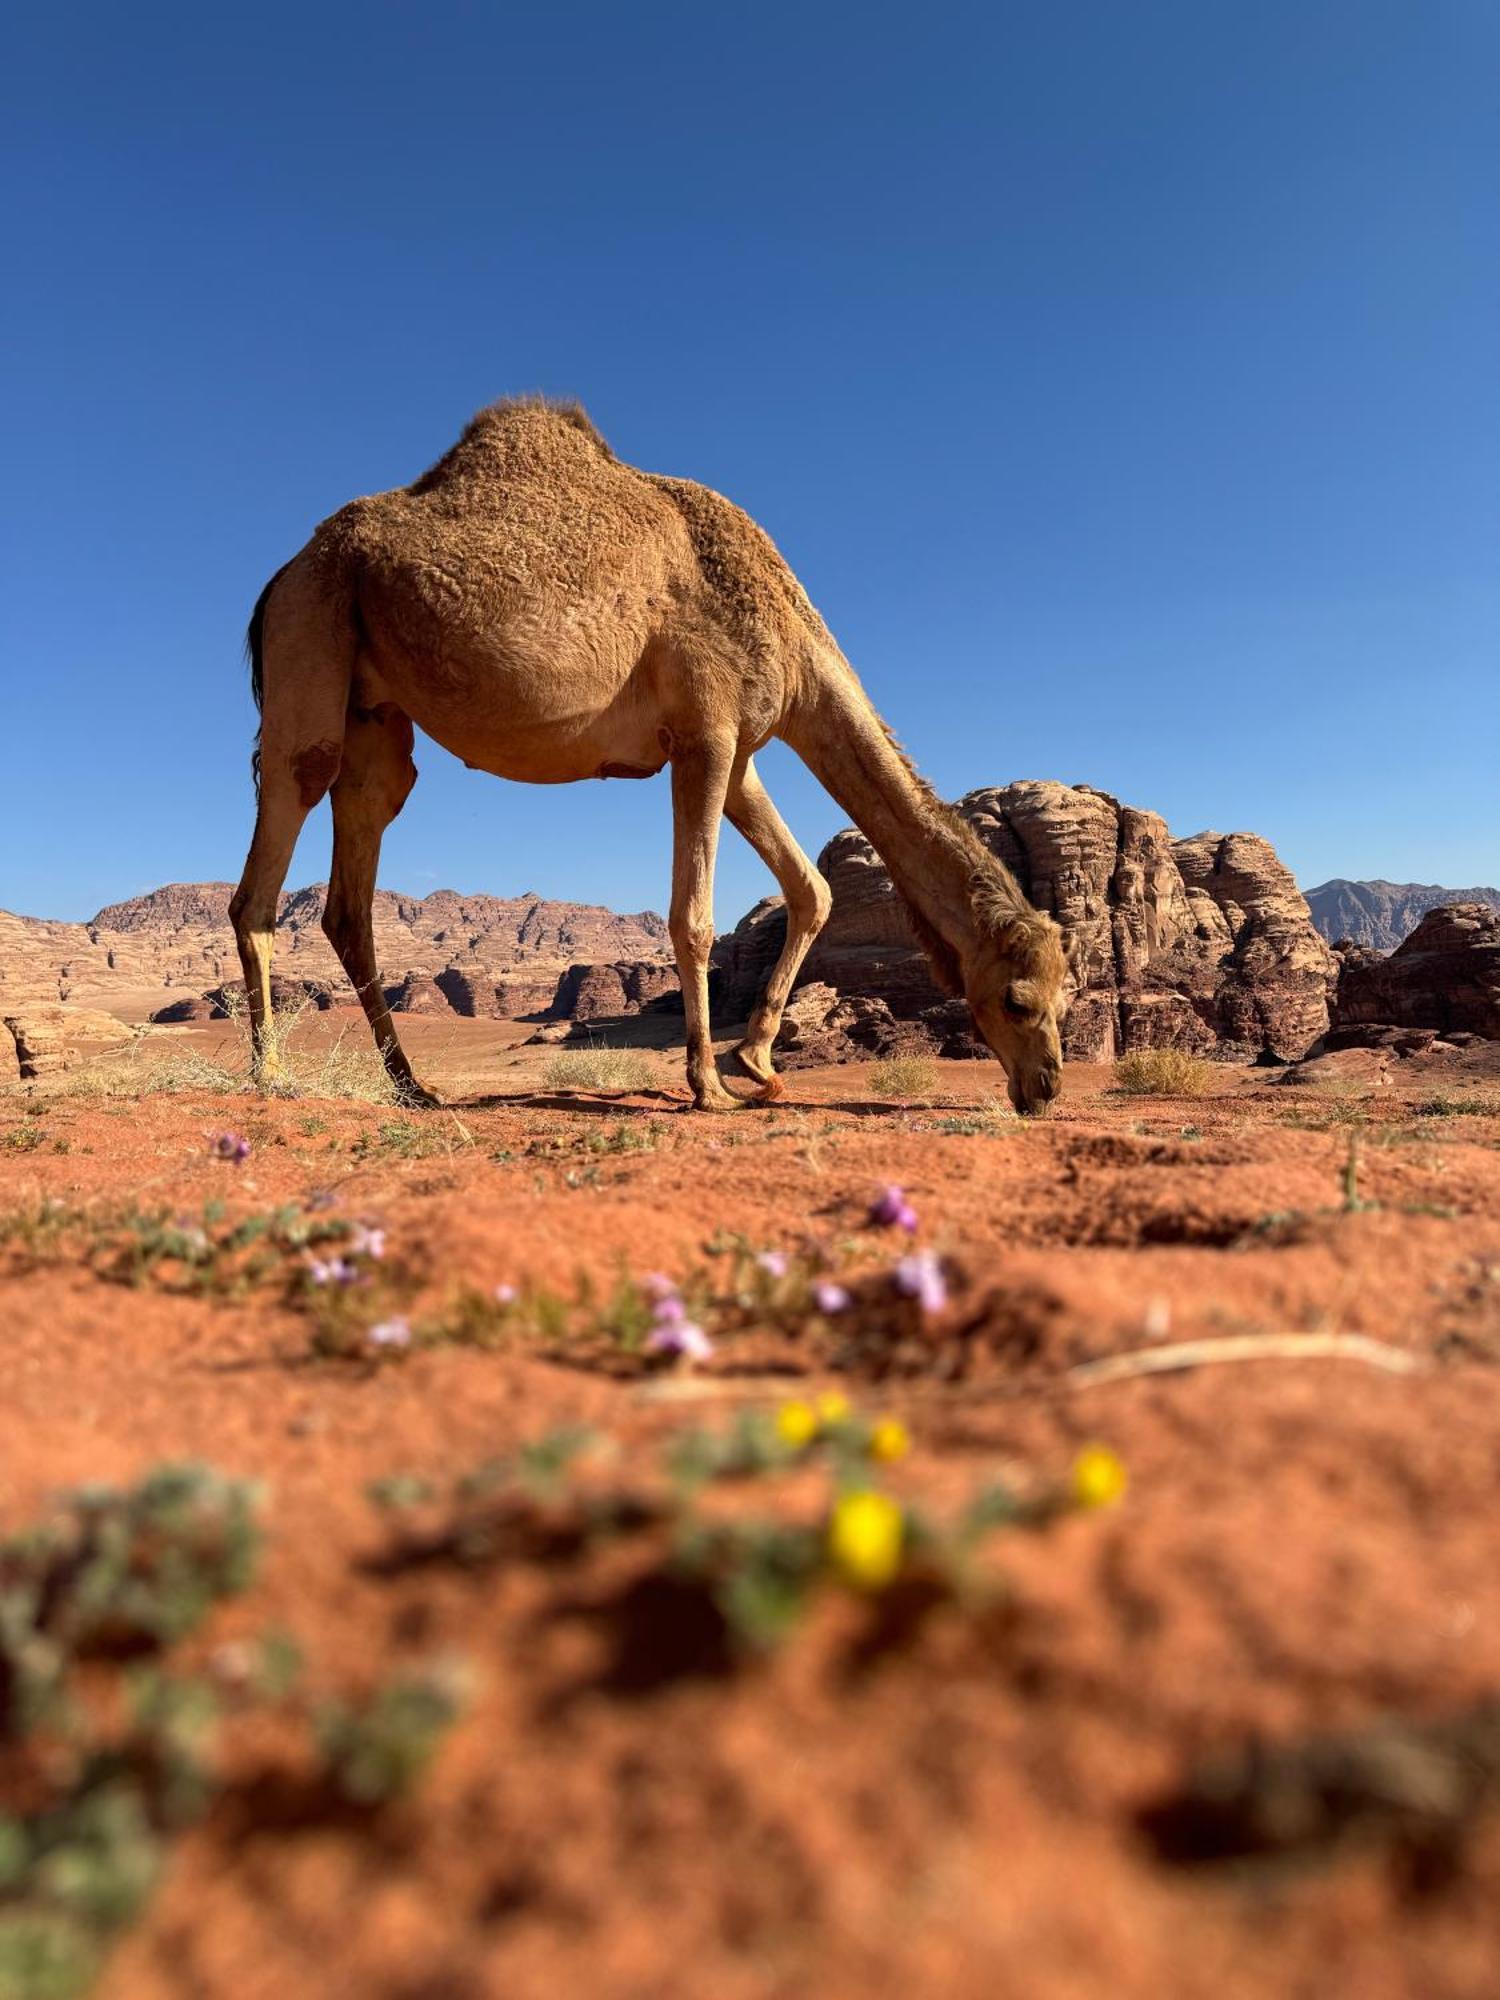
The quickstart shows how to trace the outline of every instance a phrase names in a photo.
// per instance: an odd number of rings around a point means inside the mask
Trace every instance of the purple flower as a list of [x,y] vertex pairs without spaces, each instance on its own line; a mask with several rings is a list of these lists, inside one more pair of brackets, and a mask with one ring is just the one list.
[[251,1151],[251,1142],[243,1135],[227,1130],[216,1135],[210,1143],[211,1156],[238,1164],[247,1159]]
[[674,1293],[657,1299],[653,1311],[653,1319],[658,1326],[669,1326],[683,1323],[686,1318],[686,1310],[682,1300]]
[[902,1295],[916,1300],[924,1313],[938,1313],[948,1304],[948,1290],[940,1258],[933,1251],[921,1251],[904,1257],[896,1266],[892,1275],[894,1287]]
[[878,1226],[896,1227],[908,1233],[914,1233],[919,1223],[916,1212],[907,1200],[903,1189],[895,1185],[888,1185],[871,1205],[868,1215],[871,1223]]
[[508,1306],[515,1303],[519,1295],[517,1287],[510,1283],[501,1283],[494,1288],[494,1299],[500,1306]]
[[378,1261],[385,1256],[386,1234],[384,1229],[356,1223],[347,1241],[349,1255],[364,1255]]
[[308,1271],[310,1282],[316,1285],[347,1285],[357,1282],[359,1275],[357,1268],[344,1257],[335,1257],[328,1259],[308,1258]]
[[843,1286],[831,1280],[821,1280],[813,1286],[812,1296],[817,1309],[825,1315],[834,1315],[847,1310],[852,1301],[850,1292]]
[[682,1317],[666,1322],[660,1322],[645,1342],[646,1352],[695,1362],[707,1360],[714,1351],[713,1342],[700,1326]]
[[675,1282],[668,1276],[660,1272],[649,1272],[641,1280],[641,1289],[651,1298],[659,1300],[676,1295],[677,1289]]
[[400,1350],[409,1347],[412,1337],[412,1330],[409,1320],[404,1317],[394,1317],[371,1326],[365,1335],[368,1346],[378,1349]]
[[789,1261],[787,1256],[783,1251],[769,1250],[758,1254],[755,1261],[760,1269],[773,1279],[780,1279],[786,1275]]

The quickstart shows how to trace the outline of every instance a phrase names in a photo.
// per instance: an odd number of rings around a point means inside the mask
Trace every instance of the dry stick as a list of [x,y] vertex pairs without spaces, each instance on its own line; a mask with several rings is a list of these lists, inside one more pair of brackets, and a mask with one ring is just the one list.
[[1356,1360],[1398,1374],[1418,1373],[1428,1365],[1424,1359],[1382,1342],[1357,1334],[1277,1334],[1229,1336],[1176,1343],[1109,1357],[1073,1367],[1064,1379],[1076,1388],[1216,1364],[1267,1359],[1307,1359],[1326,1358]]

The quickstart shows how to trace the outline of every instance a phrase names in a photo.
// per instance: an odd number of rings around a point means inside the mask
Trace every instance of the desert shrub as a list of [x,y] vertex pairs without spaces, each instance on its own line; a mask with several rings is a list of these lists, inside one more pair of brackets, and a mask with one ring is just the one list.
[[909,1053],[893,1055],[873,1065],[869,1074],[869,1086],[879,1095],[896,1101],[931,1095],[937,1081],[937,1072],[934,1062],[923,1056]]
[[1133,1051],[1116,1063],[1114,1075],[1115,1087],[1126,1094],[1200,1097],[1212,1090],[1213,1068],[1209,1062],[1186,1050],[1163,1047]]
[[301,1725],[311,1782],[308,1795],[373,1813],[412,1784],[458,1710],[460,1690],[452,1672],[405,1673],[357,1697],[310,1702],[298,1692],[301,1656],[291,1640],[273,1633],[226,1648],[207,1669],[186,1667],[173,1656],[224,1599],[241,1594],[252,1582],[260,1543],[255,1488],[202,1466],[155,1468],[133,1489],[88,1487],[63,1495],[32,1528],[0,1541],[0,1760],[8,1781],[0,1822],[0,2000],[78,2000],[92,1986],[114,1938],[142,1912],[161,1876],[173,1837],[209,1809],[225,1782],[216,1753],[217,1730],[236,1713],[275,1708]]
[[657,1080],[656,1066],[644,1051],[598,1047],[584,1047],[576,1049],[560,1049],[548,1060],[543,1071],[543,1080],[548,1088],[562,1090],[630,1092],[648,1088]]

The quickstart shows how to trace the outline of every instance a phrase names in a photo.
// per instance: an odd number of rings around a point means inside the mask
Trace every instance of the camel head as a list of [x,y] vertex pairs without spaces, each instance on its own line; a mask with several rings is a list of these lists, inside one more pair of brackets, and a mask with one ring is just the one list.
[[976,896],[974,940],[960,958],[962,989],[979,1032],[1006,1070],[1010,1100],[1022,1116],[1040,1115],[1060,1093],[1062,1060],[1059,1028],[1066,1006],[1069,965],[1062,932],[1052,918],[1027,907],[986,908],[986,898]]

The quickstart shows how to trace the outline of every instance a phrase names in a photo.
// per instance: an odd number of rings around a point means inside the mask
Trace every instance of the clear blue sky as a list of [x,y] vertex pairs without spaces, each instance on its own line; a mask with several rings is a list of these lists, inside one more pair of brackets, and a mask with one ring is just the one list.
[[[1163,813],[1177,832],[1250,827],[1271,837],[1306,885],[1332,874],[1500,882],[1495,748],[1500,737],[1500,14],[1490,0],[1083,0],[1063,5],[714,5],[59,5],[9,13],[0,94],[5,299],[0,905],[69,918],[168,879],[237,878],[252,817],[242,627],[261,582],[346,498],[413,478],[484,401],[526,388],[581,396],[622,457],[718,486],[772,531],[916,759],[947,794],[1025,775],[1091,782]],[[383,881],[663,906],[668,865],[666,784],[530,789],[468,773],[427,743],[419,787],[385,845]],[[814,852],[842,815],[778,746],[762,772]],[[727,925],[768,885],[753,855],[726,834],[717,915]],[[289,881],[327,875],[327,807],[309,821]]]

